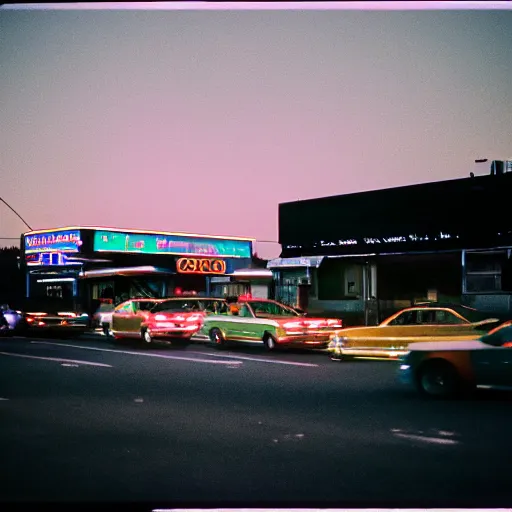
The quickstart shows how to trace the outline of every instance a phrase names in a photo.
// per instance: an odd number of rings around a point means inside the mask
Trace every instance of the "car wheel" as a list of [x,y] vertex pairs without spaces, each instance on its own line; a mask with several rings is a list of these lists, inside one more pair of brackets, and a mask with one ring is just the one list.
[[268,333],[266,333],[263,338],[263,342],[265,349],[269,351],[274,350],[275,350],[276,346],[276,342],[272,335]]
[[209,337],[212,344],[217,348],[225,348],[226,346],[226,341],[221,330],[217,328],[213,328],[209,333]]
[[451,364],[441,361],[427,363],[420,369],[417,381],[420,392],[424,395],[437,398],[452,398],[459,394],[461,390],[461,384],[460,379],[455,369]]
[[153,339],[149,330],[147,329],[145,329],[141,331],[141,337],[143,342],[147,345],[152,345],[153,343]]

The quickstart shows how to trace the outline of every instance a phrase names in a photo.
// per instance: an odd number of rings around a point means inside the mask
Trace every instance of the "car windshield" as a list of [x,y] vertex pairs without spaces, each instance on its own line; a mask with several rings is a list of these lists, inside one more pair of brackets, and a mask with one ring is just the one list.
[[159,303],[154,307],[151,310],[152,313],[163,312],[182,312],[197,311],[201,310],[198,300],[179,299],[181,300],[172,300],[166,301]]
[[150,311],[156,306],[154,305],[159,303],[158,302],[152,301],[137,301],[136,304],[136,309],[140,311]]

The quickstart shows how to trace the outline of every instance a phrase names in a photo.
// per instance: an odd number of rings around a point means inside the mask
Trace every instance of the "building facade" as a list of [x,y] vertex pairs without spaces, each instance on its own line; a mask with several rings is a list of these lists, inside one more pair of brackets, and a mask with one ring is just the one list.
[[277,298],[296,305],[304,304],[311,312],[339,313],[353,324],[374,324],[399,309],[420,301],[432,300],[462,303],[481,309],[503,313],[512,313],[512,218],[508,204],[512,186],[512,172],[467,178],[279,204],[279,241],[282,247],[281,257],[269,262],[268,267],[274,272]]
[[267,295],[271,277],[266,269],[259,271],[251,268],[253,253],[253,238],[228,237],[97,227],[71,226],[24,233],[21,237],[21,266],[25,274],[26,297],[30,299],[61,300],[86,310],[92,310],[98,301],[109,301],[116,303],[135,297],[166,297],[186,292],[218,297],[251,293],[253,289],[260,295]]

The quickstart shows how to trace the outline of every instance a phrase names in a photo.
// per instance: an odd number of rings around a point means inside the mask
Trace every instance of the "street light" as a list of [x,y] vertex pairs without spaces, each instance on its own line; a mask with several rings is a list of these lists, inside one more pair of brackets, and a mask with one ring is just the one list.
[[32,229],[30,225],[11,207],[4,199],[0,197],[0,201],[2,201],[18,218],[28,227],[31,232],[32,230]]

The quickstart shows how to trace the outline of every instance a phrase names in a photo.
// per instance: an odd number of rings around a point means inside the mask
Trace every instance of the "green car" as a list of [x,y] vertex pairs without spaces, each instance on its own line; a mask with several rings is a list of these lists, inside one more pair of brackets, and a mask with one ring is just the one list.
[[272,350],[279,346],[296,346],[318,348],[325,348],[333,334],[343,326],[340,319],[310,318],[285,305],[272,300],[260,299],[249,299],[226,306],[219,314],[206,317],[201,331],[202,335],[208,338],[217,348],[221,348],[232,342],[239,343],[255,343],[263,345],[267,350]]

